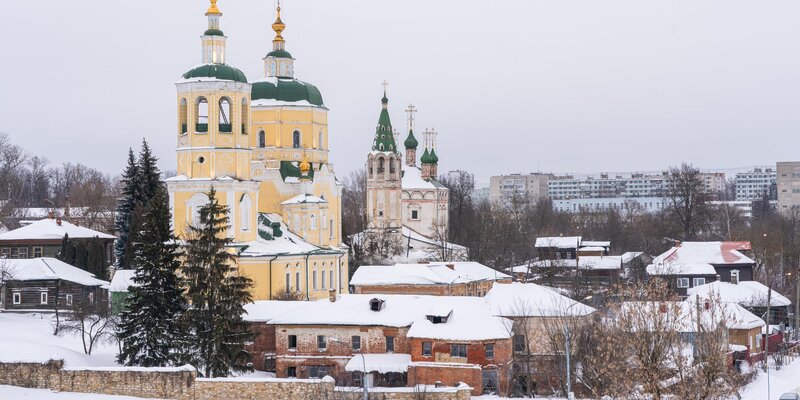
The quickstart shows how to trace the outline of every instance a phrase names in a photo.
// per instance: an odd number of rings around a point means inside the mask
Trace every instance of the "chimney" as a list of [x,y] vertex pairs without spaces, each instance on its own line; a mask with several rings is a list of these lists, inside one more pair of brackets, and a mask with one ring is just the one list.
[[60,217],[58,217],[57,219],[56,217],[56,222],[58,226],[61,226],[62,222]]
[[336,290],[334,289],[330,289],[329,292],[329,299],[331,303],[332,303],[336,302],[337,298]]
[[48,217],[49,219],[53,219],[55,218],[55,214],[54,211],[50,210],[52,211],[48,211]]
[[445,265],[450,269],[453,270],[455,269],[455,265],[453,263],[449,263]]

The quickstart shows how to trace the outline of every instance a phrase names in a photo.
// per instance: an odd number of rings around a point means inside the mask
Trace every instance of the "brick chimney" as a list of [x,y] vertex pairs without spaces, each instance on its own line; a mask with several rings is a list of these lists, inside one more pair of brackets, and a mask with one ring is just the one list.
[[332,303],[336,302],[337,298],[336,290],[334,289],[330,289],[329,292],[329,299],[331,303]]
[[453,270],[455,269],[455,265],[453,263],[449,263],[445,265],[450,269]]
[[56,222],[58,226],[61,226],[62,222],[61,218],[59,216],[57,219],[56,217]]
[[54,219],[55,217],[55,212],[51,210],[52,211],[48,211],[48,219]]

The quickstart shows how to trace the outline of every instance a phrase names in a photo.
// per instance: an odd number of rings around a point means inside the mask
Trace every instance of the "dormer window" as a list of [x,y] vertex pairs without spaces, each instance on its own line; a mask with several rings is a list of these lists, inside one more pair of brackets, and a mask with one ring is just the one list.
[[434,324],[446,323],[448,318],[449,317],[436,316],[432,316],[430,315],[426,318]]
[[448,306],[435,306],[426,313],[426,317],[431,323],[436,324],[447,323],[448,319],[452,314],[452,309]]
[[376,298],[374,298],[370,300],[370,310],[373,311],[377,312],[381,310],[384,302],[384,300]]

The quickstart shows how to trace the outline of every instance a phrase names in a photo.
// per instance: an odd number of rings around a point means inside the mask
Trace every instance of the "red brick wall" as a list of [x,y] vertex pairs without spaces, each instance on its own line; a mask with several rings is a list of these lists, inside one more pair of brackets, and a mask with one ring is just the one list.
[[428,366],[410,365],[408,372],[408,386],[411,387],[420,384],[432,385],[440,382],[447,386],[456,386],[461,382],[465,383],[473,388],[472,395],[480,395],[482,391],[482,372],[480,368],[476,368],[448,366]]
[[[354,286],[354,292],[357,294],[404,294],[427,295],[443,296],[447,295],[462,296],[484,296],[492,287],[494,281],[477,281],[479,282],[464,283],[449,285],[442,284],[440,285],[364,285]],[[498,280],[497,282],[502,283],[511,283],[511,278]]]
[[251,323],[251,329],[256,336],[255,337],[253,344],[246,346],[246,350],[252,354],[253,358],[253,365],[256,370],[265,370],[265,355],[275,355],[275,326],[260,322],[262,323]]

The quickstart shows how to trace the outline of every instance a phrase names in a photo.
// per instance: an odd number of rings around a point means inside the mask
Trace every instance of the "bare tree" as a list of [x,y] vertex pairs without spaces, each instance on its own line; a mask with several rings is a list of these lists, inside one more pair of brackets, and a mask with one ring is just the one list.
[[667,189],[668,213],[672,221],[676,225],[684,240],[694,240],[704,227],[708,213],[706,202],[708,194],[701,176],[701,171],[688,164],[683,163],[680,167],[674,167],[670,169]]
[[4,258],[0,258],[0,306],[5,306],[7,299],[5,298],[6,292],[6,286],[7,282],[14,279],[16,272],[16,267],[10,262]]
[[304,300],[305,297],[303,293],[299,291],[294,291],[288,290],[284,288],[278,291],[272,298],[272,300],[285,301],[299,301]]
[[107,307],[103,304],[98,304],[87,299],[83,299],[71,308],[71,312],[66,315],[59,330],[59,335],[69,334],[80,335],[82,341],[84,353],[90,356],[93,349],[96,344],[105,341],[114,340],[114,320],[109,317]]

